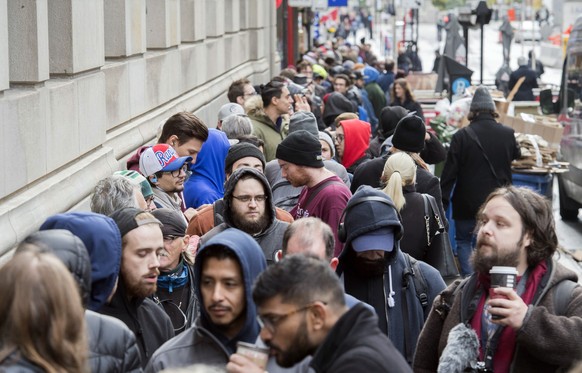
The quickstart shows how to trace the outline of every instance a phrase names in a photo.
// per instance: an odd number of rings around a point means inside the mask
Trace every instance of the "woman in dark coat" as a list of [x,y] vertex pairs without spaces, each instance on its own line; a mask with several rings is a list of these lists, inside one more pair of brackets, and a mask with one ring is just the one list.
[[416,115],[425,120],[421,106],[415,99],[409,84],[407,80],[403,78],[398,78],[394,83],[392,87],[391,96],[393,100],[390,104],[390,106],[400,106],[406,109],[410,112],[416,112]]

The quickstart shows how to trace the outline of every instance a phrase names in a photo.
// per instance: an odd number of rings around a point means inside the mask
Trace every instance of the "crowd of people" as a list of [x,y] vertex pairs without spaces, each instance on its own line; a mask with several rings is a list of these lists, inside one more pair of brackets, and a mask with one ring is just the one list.
[[[0,272],[0,372],[179,372],[181,368],[202,372],[372,372],[553,371],[569,368],[582,358],[582,290],[575,274],[552,259],[558,245],[551,206],[545,198],[528,189],[511,186],[511,161],[520,156],[512,129],[498,123],[494,104],[486,88],[478,88],[471,104],[470,125],[454,134],[449,152],[427,129],[422,110],[405,78],[397,77],[392,61],[380,62],[362,47],[360,56],[347,46],[331,46],[327,51],[319,47],[266,83],[253,85],[247,78],[233,82],[227,93],[228,102],[218,111],[216,125],[209,126],[190,112],[178,112],[166,120],[154,145],[140,147],[128,160],[125,168],[98,182],[91,197],[91,212],[67,212],[49,217],[37,231],[24,239]],[[433,240],[449,226],[444,213],[451,203],[456,226],[460,275],[456,281],[443,280],[444,247],[436,247]],[[517,288],[493,288],[489,272],[493,266],[515,267],[518,272]],[[445,161],[442,179],[436,177],[427,165]],[[433,201],[443,222],[426,212],[427,201]],[[266,349],[269,355],[264,365],[256,360]],[[249,356],[241,347],[250,346],[256,354]]]

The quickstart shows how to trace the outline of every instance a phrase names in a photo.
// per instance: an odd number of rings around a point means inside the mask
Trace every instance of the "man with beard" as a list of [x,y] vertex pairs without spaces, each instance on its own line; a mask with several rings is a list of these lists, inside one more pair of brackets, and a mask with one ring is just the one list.
[[[305,130],[298,130],[288,135],[277,148],[276,157],[281,168],[281,175],[294,187],[305,186],[299,196],[297,204],[290,212],[295,220],[310,216],[319,218],[332,227],[337,227],[343,210],[351,196],[349,189],[338,176],[324,167],[321,145],[317,136]],[[334,256],[338,256],[344,245],[338,240],[336,230],[334,232],[336,243],[334,250]]]
[[199,279],[196,285],[196,292],[201,304],[200,315],[194,326],[169,341],[156,351],[147,367],[146,372],[158,372],[166,369],[185,367],[195,364],[205,364],[223,368],[228,362],[230,355],[234,353],[238,342],[256,343],[260,330],[256,315],[256,307],[251,296],[251,287],[256,278],[266,267],[265,259],[259,246],[250,236],[239,230],[230,228],[218,234],[207,242],[198,250],[194,266],[195,278]]
[[[344,300],[344,294],[339,280],[327,263],[321,260],[300,255],[292,255],[269,267],[258,277],[253,289],[253,297],[258,309],[258,319],[261,325],[260,337],[270,348],[270,353],[281,367],[291,367],[309,355],[314,355],[308,367],[315,372],[411,372],[410,368],[384,333],[379,330],[377,316],[361,303],[348,309]],[[256,371],[250,360],[234,355],[227,367],[229,372],[249,372]]]
[[[489,195],[477,214],[477,246],[471,258],[475,271],[469,278],[451,284],[435,301],[430,315],[419,339],[414,365],[415,372],[435,372],[440,358],[455,354],[457,358],[467,346],[461,345],[455,349],[451,339],[447,347],[447,340],[452,328],[461,323],[474,330],[480,346],[479,351],[474,351],[486,371],[505,372],[545,372],[566,371],[570,365],[581,358],[580,349],[582,342],[582,288],[576,284],[577,275],[552,259],[558,243],[551,205],[544,197],[527,188],[506,187],[497,189]],[[491,288],[489,271],[494,266],[508,266],[516,268],[518,272],[516,288],[504,287]],[[442,354],[446,346],[448,355]]]
[[281,241],[288,224],[277,219],[275,209],[272,200],[272,193],[267,180],[261,172],[253,168],[246,167],[234,171],[225,184],[223,223],[217,226],[201,237],[201,244],[203,244],[219,233],[228,228],[237,228],[250,235],[255,239],[262,249],[268,264],[273,263],[276,252],[280,247]]
[[185,223],[187,223],[186,218],[182,212],[182,200],[179,195],[184,189],[184,184],[189,174],[189,168],[193,158],[191,156],[179,157],[175,150],[170,146],[166,144],[156,144],[142,152],[139,161],[139,167],[140,173],[146,177],[151,184],[154,194],[154,203],[157,208],[167,208],[176,210],[183,218]]
[[115,211],[111,216],[117,225],[121,234],[122,244],[121,266],[119,272],[119,283],[117,289],[110,302],[102,307],[98,312],[120,319],[135,333],[144,367],[155,350],[174,335],[174,331],[171,321],[164,311],[149,298],[156,292],[160,263],[158,257],[164,247],[160,221],[149,213],[139,209],[129,207]]
[[[373,307],[378,315],[378,325],[381,331],[388,336],[398,351],[404,356],[408,363],[412,364],[416,343],[428,314],[433,300],[445,287],[445,283],[437,270],[426,263],[414,259],[400,250],[399,243],[402,236],[402,227],[398,213],[391,199],[383,192],[367,186],[361,186],[346,206],[338,231],[339,236],[346,244],[339,258],[339,264],[336,271],[344,285],[345,292]],[[426,282],[424,286],[413,277],[423,278]]]

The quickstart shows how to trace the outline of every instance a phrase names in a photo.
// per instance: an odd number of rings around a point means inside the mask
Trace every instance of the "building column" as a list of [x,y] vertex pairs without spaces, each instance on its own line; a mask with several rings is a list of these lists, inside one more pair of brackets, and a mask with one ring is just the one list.
[[105,0],[104,6],[105,36],[105,57],[123,57],[141,54],[146,52],[146,3],[142,0]]
[[147,49],[163,49],[179,45],[181,41],[181,31],[180,0],[147,0]]
[[4,90],[9,89],[9,56],[8,29],[7,6],[7,0],[0,0],[0,93]]

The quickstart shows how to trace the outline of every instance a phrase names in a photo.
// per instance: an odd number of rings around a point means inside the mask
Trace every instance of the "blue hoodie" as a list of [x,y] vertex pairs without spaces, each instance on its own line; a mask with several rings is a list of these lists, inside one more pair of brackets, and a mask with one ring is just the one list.
[[215,201],[223,197],[224,191],[223,187],[225,180],[225,161],[230,145],[229,141],[224,133],[215,129],[210,129],[208,139],[204,143],[197,158],[196,163],[191,166],[192,174],[184,185],[184,201],[187,208],[197,208],[204,204],[211,204]]
[[[251,343],[255,343],[260,332],[260,328],[256,319],[257,312],[255,303],[252,298],[252,287],[255,280],[261,272],[265,270],[267,265],[263,252],[260,247],[251,236],[235,228],[229,228],[213,237],[198,250],[194,268],[195,278],[200,279],[202,262],[198,258],[200,254],[212,248],[212,246],[224,246],[231,250],[237,256],[241,268],[245,286],[246,310],[246,319],[244,326],[236,337],[230,340],[221,334],[211,321],[202,302],[200,309],[200,319],[201,325],[213,334],[232,355],[236,350],[236,342],[241,341]],[[198,299],[203,300],[198,282],[196,288]]]
[[51,216],[41,225],[40,230],[61,229],[68,230],[83,241],[91,260],[91,291],[88,306],[88,310],[97,311],[104,305],[111,294],[118,277],[120,268],[122,244],[120,232],[115,222],[107,216],[90,212],[71,212]]

